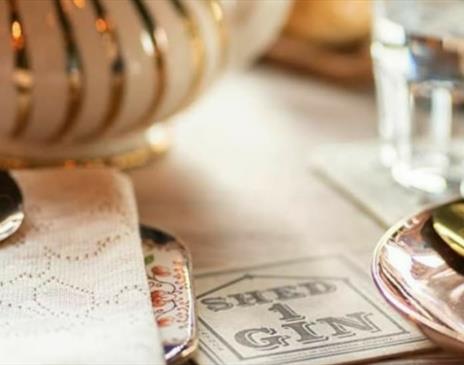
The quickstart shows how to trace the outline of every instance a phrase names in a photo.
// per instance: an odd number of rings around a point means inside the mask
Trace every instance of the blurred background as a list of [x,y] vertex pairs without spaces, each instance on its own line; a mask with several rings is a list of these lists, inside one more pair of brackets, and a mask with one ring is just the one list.
[[327,80],[357,87],[365,87],[372,84],[372,72],[369,49],[372,9],[372,4],[370,0],[347,0],[343,1],[335,0],[294,0],[288,18],[280,36],[264,59],[278,65],[304,73],[310,76],[318,76]]

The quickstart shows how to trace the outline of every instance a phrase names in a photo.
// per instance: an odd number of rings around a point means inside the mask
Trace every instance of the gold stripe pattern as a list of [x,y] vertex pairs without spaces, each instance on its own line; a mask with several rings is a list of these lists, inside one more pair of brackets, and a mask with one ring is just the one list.
[[149,38],[153,46],[153,54],[155,70],[155,74],[158,78],[157,85],[151,105],[144,114],[139,122],[137,122],[137,127],[143,127],[153,123],[152,119],[160,104],[165,92],[166,86],[166,64],[165,60],[166,54],[166,36],[164,30],[160,28],[142,0],[133,0],[133,3],[149,36]]
[[190,38],[191,46],[193,54],[192,58],[193,60],[194,73],[192,79],[191,85],[184,101],[180,106],[180,108],[186,107],[188,105],[192,102],[199,90],[201,85],[201,81],[203,77],[205,66],[205,46],[200,34],[199,26],[195,21],[194,16],[181,0],[169,0],[181,18],[185,28]]
[[[106,9],[103,5],[100,0],[91,0],[92,7],[96,18],[95,25],[97,32],[101,35],[108,57],[111,70],[111,88],[107,110],[101,121],[97,130],[85,139],[89,138],[94,139],[101,135],[113,125],[121,109],[125,85],[126,81],[125,76],[125,66],[118,36],[115,28],[108,14]],[[85,5],[79,5],[75,3],[75,5],[82,8]]]
[[[79,8],[91,7],[95,20],[95,28],[102,38],[108,59],[108,66],[111,72],[110,86],[107,108],[96,123],[95,130],[88,137],[94,139],[102,134],[113,125],[123,106],[127,80],[125,60],[116,26],[112,22],[111,15],[106,9],[102,0],[72,0],[68,3],[64,0],[51,0],[54,6],[53,10],[62,36],[65,55],[65,73],[68,84],[65,112],[61,123],[47,142],[58,143],[71,134],[81,111],[86,91],[85,69],[69,15],[67,5]],[[14,126],[10,136],[20,138],[27,128],[33,109],[34,74],[28,54],[27,39],[19,12],[17,0],[6,0],[8,5],[11,42],[14,55],[14,67],[13,80],[17,94],[17,107]],[[149,10],[144,0],[128,0],[132,3],[154,51],[149,56],[153,58],[155,88],[150,105],[136,124],[132,124],[128,130],[132,131],[136,128],[145,127],[154,123],[153,116],[157,112],[166,92],[167,74],[166,58],[167,54],[167,32],[156,22],[156,15]],[[167,112],[171,114],[190,103],[201,88],[206,66],[206,51],[199,24],[195,14],[185,0],[163,0],[168,1],[179,18],[186,34],[191,51],[191,77],[187,92],[175,110]],[[69,160],[33,158],[0,158],[0,165],[8,166],[68,165],[66,166],[97,164],[115,165],[123,168],[144,163],[154,152],[157,154],[167,149],[165,144],[161,147],[146,146],[134,151],[127,151],[115,156],[104,156],[99,158]],[[202,0],[209,6],[211,14],[215,21],[221,46],[221,54],[218,67],[222,67],[227,58],[228,35],[223,8],[219,0]]]
[[208,6],[215,22],[217,28],[220,47],[221,49],[219,65],[219,69],[223,70],[227,64],[228,54],[229,36],[223,7],[220,0],[203,0]]
[[59,23],[61,27],[65,46],[67,59],[66,70],[68,81],[68,97],[67,108],[63,123],[55,135],[53,135],[50,141],[55,142],[59,141],[62,138],[71,130],[74,125],[82,105],[82,102],[84,94],[84,86],[83,67],[71,24],[60,0],[54,0],[56,14]]
[[13,74],[13,80],[17,93],[17,109],[15,119],[15,125],[11,133],[12,138],[18,138],[25,130],[31,113],[32,105],[32,97],[33,79],[27,53],[27,40],[25,36],[23,25],[18,12],[16,0],[8,0],[10,16],[10,33],[12,46],[14,53],[14,58],[15,68]]

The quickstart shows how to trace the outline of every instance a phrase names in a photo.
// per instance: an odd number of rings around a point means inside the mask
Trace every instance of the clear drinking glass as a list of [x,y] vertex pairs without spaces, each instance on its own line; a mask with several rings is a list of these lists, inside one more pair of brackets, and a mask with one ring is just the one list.
[[383,162],[389,166],[395,180],[404,185],[432,193],[441,193],[459,188],[464,178],[464,0],[375,0],[374,7],[373,37],[371,51],[373,57],[379,115],[379,129],[383,145],[381,153]]

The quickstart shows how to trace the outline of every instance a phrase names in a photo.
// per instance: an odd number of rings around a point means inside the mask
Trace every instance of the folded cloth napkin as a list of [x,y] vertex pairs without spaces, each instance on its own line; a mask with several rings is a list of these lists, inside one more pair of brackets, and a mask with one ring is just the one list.
[[164,364],[162,350],[151,308],[140,240],[135,202],[130,182],[123,174],[107,169],[42,170],[13,172],[23,192],[26,217],[21,229],[8,240],[0,244],[0,364]]

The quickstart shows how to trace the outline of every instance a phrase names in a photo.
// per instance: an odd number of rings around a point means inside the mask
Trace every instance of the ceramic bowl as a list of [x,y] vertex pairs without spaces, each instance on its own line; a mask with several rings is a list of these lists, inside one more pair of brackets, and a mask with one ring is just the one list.
[[246,6],[240,0],[56,0],[29,1],[25,0],[8,0],[0,3],[0,77],[2,122],[0,126],[0,165],[8,167],[86,163],[106,163],[126,167],[143,163],[155,152],[164,151],[168,144],[163,121],[186,108],[229,65],[243,65],[262,51],[277,33],[285,18],[291,2],[253,2]]

